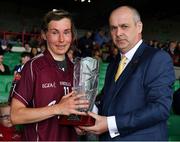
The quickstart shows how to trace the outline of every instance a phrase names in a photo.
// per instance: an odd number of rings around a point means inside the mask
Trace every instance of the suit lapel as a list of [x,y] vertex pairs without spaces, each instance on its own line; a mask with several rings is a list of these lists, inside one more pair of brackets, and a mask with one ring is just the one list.
[[142,43],[135,53],[132,59],[126,67],[125,70],[124,70],[119,78],[115,83],[114,78],[117,68],[118,64],[117,62],[116,65],[115,63],[116,67],[114,65],[114,70],[112,75],[111,82],[110,84],[113,84],[113,86],[111,85],[111,88],[108,90],[112,90],[107,93],[108,97],[106,96],[108,99],[103,108],[105,109],[109,108],[108,105],[111,104],[112,100],[118,95],[118,93],[121,89],[128,78],[129,77],[131,76],[134,71],[137,67],[140,61],[140,58],[142,55],[146,46],[144,43]]
[[127,66],[119,78],[116,83],[116,87],[113,89],[115,89],[114,92],[114,97],[115,97],[123,86],[126,81],[128,78],[129,77],[130,77],[139,64],[141,58],[140,58],[142,55],[144,51],[145,47],[144,43],[142,43],[135,53],[132,59]]

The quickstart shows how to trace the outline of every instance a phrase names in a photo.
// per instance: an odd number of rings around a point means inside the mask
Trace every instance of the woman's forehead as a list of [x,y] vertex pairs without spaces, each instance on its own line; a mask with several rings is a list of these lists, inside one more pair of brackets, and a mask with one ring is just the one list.
[[54,20],[50,21],[50,23],[48,25],[48,29],[53,29],[53,28],[57,29],[61,28],[59,29],[67,28],[71,28],[71,20],[67,18],[65,18],[58,20]]

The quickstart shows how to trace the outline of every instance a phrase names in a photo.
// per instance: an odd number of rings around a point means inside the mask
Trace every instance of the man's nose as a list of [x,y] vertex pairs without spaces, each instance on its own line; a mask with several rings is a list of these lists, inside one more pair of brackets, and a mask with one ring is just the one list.
[[122,34],[123,33],[121,28],[119,26],[117,29],[116,36],[121,36]]

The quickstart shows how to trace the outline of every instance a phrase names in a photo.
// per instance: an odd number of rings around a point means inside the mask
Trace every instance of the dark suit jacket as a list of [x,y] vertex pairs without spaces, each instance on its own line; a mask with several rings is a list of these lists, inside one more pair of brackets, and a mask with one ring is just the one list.
[[116,58],[114,62],[110,63],[107,70],[104,87],[99,106],[99,114],[105,116],[115,116],[116,120],[117,127],[120,135],[114,138],[110,138],[109,132],[100,135],[100,140],[164,140],[168,140],[167,127],[167,121],[171,107],[172,101],[172,93],[173,95],[172,87],[175,77],[172,60],[168,54],[164,51],[149,47],[144,43],[142,43],[125,69],[117,81],[115,83],[114,78],[118,67],[120,56]]

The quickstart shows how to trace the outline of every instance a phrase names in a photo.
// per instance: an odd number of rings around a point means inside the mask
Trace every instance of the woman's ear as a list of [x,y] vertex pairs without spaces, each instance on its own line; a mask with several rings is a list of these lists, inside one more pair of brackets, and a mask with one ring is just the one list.
[[41,37],[43,40],[47,40],[46,35],[44,31],[41,31]]

